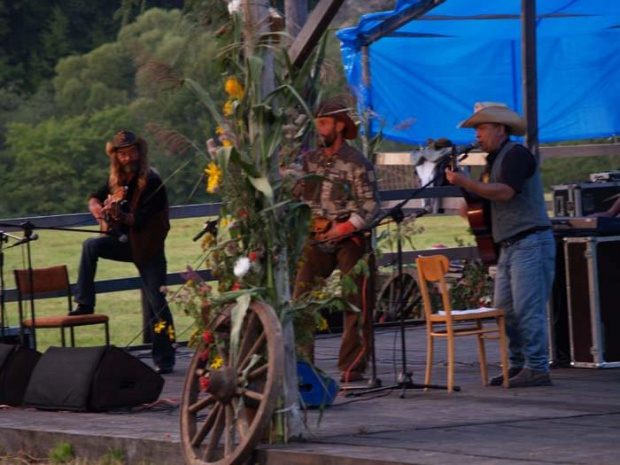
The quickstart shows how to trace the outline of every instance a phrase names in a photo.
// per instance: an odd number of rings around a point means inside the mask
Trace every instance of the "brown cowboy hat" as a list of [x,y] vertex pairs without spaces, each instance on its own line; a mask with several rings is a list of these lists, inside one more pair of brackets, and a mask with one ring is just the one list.
[[504,103],[488,102],[477,102],[474,107],[474,113],[468,118],[460,123],[457,127],[462,128],[474,128],[478,125],[485,123],[491,123],[502,124],[510,128],[512,134],[518,136],[522,136],[526,134],[526,124],[524,119],[517,113],[509,108]]
[[112,141],[106,142],[106,154],[110,156],[118,150],[122,148],[128,147],[136,145],[138,146],[143,156],[146,156],[148,152],[148,146],[145,140],[140,137],[136,137],[134,133],[129,131],[122,130],[116,133]]
[[338,121],[344,122],[345,126],[343,132],[343,136],[345,139],[352,140],[356,138],[358,134],[358,129],[349,112],[349,108],[342,103],[334,100],[326,101],[321,103],[314,116],[315,118],[328,117],[333,117]]

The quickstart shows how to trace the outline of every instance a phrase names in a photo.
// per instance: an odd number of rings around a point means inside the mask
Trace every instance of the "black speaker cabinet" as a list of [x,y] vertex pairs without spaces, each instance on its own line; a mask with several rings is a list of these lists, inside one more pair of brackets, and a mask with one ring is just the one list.
[[25,405],[43,409],[86,411],[104,411],[117,408],[131,407],[156,401],[160,395],[164,382],[163,378],[147,365],[129,354],[113,346],[75,348],[63,347],[50,347],[43,355],[32,375],[24,400]]
[[620,310],[619,305],[620,265],[620,235],[610,237],[570,237],[564,239],[568,304],[571,364],[576,367],[592,367],[597,368],[620,367]]
[[32,373],[40,358],[41,354],[33,350],[16,345],[0,344],[0,404],[16,406],[21,405]]

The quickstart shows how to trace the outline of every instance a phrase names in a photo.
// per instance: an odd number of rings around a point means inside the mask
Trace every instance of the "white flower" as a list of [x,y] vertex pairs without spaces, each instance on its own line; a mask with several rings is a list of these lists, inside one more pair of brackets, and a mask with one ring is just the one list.
[[251,260],[247,257],[240,257],[235,264],[234,269],[234,275],[239,278],[243,277],[246,273],[247,274],[250,269],[251,265]]
[[228,4],[228,8],[229,14],[233,15],[232,14],[241,10],[242,2],[242,0],[229,0]]

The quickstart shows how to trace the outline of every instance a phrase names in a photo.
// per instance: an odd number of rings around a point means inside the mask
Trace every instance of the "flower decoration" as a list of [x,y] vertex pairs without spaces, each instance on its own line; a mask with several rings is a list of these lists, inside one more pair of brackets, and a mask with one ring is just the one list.
[[218,369],[222,368],[224,359],[219,355],[217,355],[211,363],[210,366],[211,369]]
[[216,163],[210,162],[204,172],[208,176],[207,187],[206,189],[208,193],[216,193],[219,189],[220,184],[222,179],[222,170],[218,167]]
[[241,278],[247,274],[251,267],[251,260],[247,257],[239,257],[234,267],[234,275],[239,278]]
[[239,100],[243,98],[245,93],[244,89],[242,85],[237,78],[232,76],[226,79],[225,86],[225,90],[232,100],[233,99]]

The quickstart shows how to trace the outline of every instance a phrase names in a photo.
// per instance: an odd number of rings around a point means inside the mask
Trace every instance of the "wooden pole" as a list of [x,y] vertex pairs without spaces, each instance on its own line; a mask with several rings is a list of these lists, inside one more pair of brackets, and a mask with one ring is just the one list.
[[285,0],[285,9],[286,27],[288,35],[293,39],[297,36],[299,32],[306,22],[308,17],[308,0]]
[[[299,399],[296,352],[293,323],[290,321],[282,327],[284,347],[284,366],[283,395],[284,403],[283,408],[286,412],[286,423],[285,440],[302,435],[303,426],[299,404]],[[254,47],[259,39],[264,39],[269,31],[269,8],[267,2],[255,2],[246,0],[244,26],[246,45],[245,54],[254,54]],[[275,276],[276,292],[280,302],[289,302],[291,298],[288,271],[288,261],[284,250],[276,265]],[[273,53],[267,49],[261,54],[264,61],[261,79],[261,100],[275,89],[275,79]],[[273,156],[274,165],[270,168],[275,178],[279,176],[277,156]],[[259,131],[269,131],[267,127],[251,128],[255,135]]]
[[536,20],[536,0],[522,0],[522,10],[521,14],[522,32],[522,79],[523,101],[523,112],[527,127],[527,133],[525,137],[525,145],[529,148],[531,152],[538,156],[539,152],[538,115],[537,74]]

